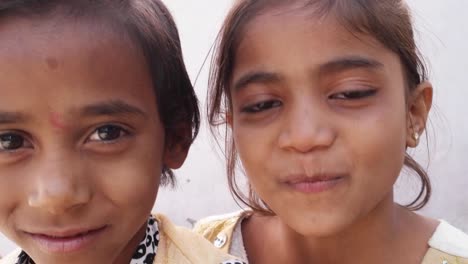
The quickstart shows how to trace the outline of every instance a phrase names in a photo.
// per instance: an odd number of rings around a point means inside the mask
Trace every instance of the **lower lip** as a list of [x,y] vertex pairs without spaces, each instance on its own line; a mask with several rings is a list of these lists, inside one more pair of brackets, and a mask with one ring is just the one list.
[[94,242],[107,228],[107,226],[99,229],[94,230],[82,235],[70,237],[60,237],[62,238],[47,236],[45,235],[29,234],[32,238],[38,245],[41,250],[47,253],[56,254],[71,253],[79,251],[83,249]]
[[335,187],[340,183],[342,182],[343,178],[337,178],[333,179],[320,181],[304,181],[292,183],[287,184],[295,190],[304,193],[319,193],[327,191]]

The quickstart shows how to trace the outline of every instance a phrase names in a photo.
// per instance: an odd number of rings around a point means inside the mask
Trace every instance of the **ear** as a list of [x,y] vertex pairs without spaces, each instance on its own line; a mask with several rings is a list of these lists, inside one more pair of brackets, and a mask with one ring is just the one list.
[[421,135],[425,130],[429,112],[431,108],[432,104],[433,94],[433,88],[431,83],[427,82],[423,82],[417,86],[415,90],[409,95],[408,106],[407,131],[407,147],[416,147],[419,143],[419,139]]
[[187,156],[190,147],[192,142],[192,130],[190,126],[184,125],[179,125],[168,137],[166,134],[166,142],[164,152],[163,162],[166,167],[172,169],[176,169],[180,168],[183,164]]

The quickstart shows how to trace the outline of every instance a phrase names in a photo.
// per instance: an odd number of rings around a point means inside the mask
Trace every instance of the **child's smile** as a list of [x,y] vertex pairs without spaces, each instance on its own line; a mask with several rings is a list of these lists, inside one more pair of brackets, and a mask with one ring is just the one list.
[[0,34],[0,230],[22,247],[38,263],[108,263],[122,259],[130,259],[136,247],[144,236],[146,220],[155,200],[164,159],[164,129],[160,122],[152,81],[143,56],[125,34],[81,21],[57,18],[37,20],[12,19],[2,20]]
[[105,225],[97,228],[68,227],[62,230],[51,230],[47,229],[41,230],[38,228],[34,228],[39,231],[27,232],[25,230],[25,234],[31,237],[37,244],[38,248],[41,248],[45,252],[51,254],[64,254],[76,252],[90,246],[101,237],[105,235],[109,226]]

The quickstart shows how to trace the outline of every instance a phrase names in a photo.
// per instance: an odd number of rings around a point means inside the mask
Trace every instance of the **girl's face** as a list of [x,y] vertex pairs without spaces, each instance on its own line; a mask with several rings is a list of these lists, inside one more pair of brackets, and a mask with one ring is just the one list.
[[151,80],[144,58],[126,39],[103,28],[78,22],[8,19],[1,22],[0,34],[0,230],[21,247],[38,263],[123,263],[128,262],[145,233],[145,223],[153,205],[158,189],[162,164],[176,164],[167,157],[175,158],[180,156],[168,154],[164,147],[164,130],[159,118]]
[[338,232],[358,219],[385,205],[393,204],[392,187],[403,166],[406,145],[414,145],[409,134],[405,97],[405,82],[398,56],[370,37],[363,35],[354,35],[338,24],[331,16],[316,20],[307,13],[271,11],[258,17],[247,25],[236,54],[231,86],[232,106],[232,129],[235,145],[251,184],[263,201],[290,227],[303,235],[326,236]]

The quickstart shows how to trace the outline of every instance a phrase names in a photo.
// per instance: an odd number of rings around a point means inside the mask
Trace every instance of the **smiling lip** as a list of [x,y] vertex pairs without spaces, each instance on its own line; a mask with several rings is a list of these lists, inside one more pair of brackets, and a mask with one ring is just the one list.
[[336,174],[334,175],[321,175],[309,177],[305,176],[295,176],[289,177],[289,179],[285,181],[285,184],[294,190],[304,193],[319,193],[324,192],[333,188],[343,181],[344,177]]
[[104,226],[99,228],[93,229],[81,229],[69,230],[62,232],[29,233],[25,233],[30,236],[44,252],[49,253],[55,254],[66,253],[70,253],[78,251],[84,248],[92,243],[106,230],[108,226]]

